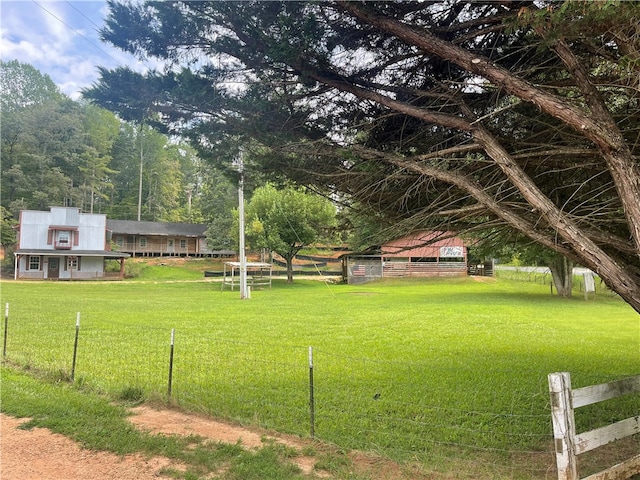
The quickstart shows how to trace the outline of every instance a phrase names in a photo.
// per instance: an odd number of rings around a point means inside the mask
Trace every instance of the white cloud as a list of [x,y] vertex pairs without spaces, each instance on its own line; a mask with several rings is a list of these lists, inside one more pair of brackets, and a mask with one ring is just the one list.
[[42,34],[42,36],[48,38],[50,42],[58,48],[66,48],[72,43],[75,35],[73,27],[71,27],[69,19],[66,14],[65,4],[60,2],[36,3],[35,13],[41,17],[43,26],[47,29]]
[[17,42],[12,42],[4,37],[4,34],[0,40],[0,51],[2,51],[2,56],[3,60],[8,60],[17,59],[24,63],[33,63],[42,61],[45,57],[43,50],[34,44],[25,40],[21,40]]
[[107,12],[106,1],[67,1],[40,0],[36,2],[12,1],[4,1],[0,2],[0,57],[6,61],[16,59],[21,62],[32,65],[42,73],[49,75],[62,91],[73,98],[78,98],[80,89],[88,87],[98,79],[98,65],[113,68],[119,65],[128,65],[136,71],[145,71],[149,68],[157,68],[162,65],[154,61],[149,64],[141,63],[128,54],[100,42],[97,31],[100,27]]

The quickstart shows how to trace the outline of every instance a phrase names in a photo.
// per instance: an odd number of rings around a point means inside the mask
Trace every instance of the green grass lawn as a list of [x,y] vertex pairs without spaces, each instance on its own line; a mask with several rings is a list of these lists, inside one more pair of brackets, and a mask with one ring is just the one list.
[[[438,279],[380,281],[360,286],[330,285],[314,280],[298,280],[290,285],[275,279],[273,288],[253,291],[251,300],[240,301],[238,292],[221,291],[218,282],[169,282],[202,279],[201,274],[169,273],[176,267],[156,266],[139,280],[120,282],[2,282],[1,302],[11,304],[6,357],[16,364],[50,372],[53,377],[68,378],[71,365],[77,311],[81,317],[75,384],[119,397],[128,395],[167,400],[170,331],[175,328],[175,343],[172,400],[187,408],[304,436],[310,433],[308,354],[313,346],[316,437],[342,447],[372,450],[395,458],[416,460],[433,470],[471,472],[470,478],[536,478],[554,464],[546,376],[553,371],[569,371],[575,387],[636,375],[640,369],[640,315],[611,295],[599,295],[587,302],[579,295],[570,300],[551,297],[547,286],[510,280]],[[626,398],[588,409],[577,420],[580,431],[638,414],[638,400]]]

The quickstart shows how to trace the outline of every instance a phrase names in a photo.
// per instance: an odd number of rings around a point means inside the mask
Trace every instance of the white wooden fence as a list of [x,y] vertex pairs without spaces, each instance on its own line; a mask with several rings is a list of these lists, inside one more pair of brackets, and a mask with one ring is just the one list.
[[[640,392],[640,375],[617,381],[572,390],[570,376],[567,372],[548,374],[551,399],[552,415],[558,476],[558,480],[579,480],[576,457],[581,454],[617,440],[640,433],[640,410],[636,416],[593,430],[577,434],[575,428],[574,409],[628,394]],[[640,474],[640,453],[622,463],[587,477],[582,480],[603,480],[626,479],[635,474]]]

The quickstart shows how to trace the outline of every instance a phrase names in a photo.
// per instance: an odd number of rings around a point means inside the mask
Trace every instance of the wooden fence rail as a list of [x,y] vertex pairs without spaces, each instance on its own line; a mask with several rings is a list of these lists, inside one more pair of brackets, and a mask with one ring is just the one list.
[[[570,374],[566,372],[548,374],[551,399],[552,417],[558,473],[558,480],[579,480],[576,456],[617,440],[640,433],[640,411],[636,416],[590,431],[576,434],[574,413],[575,409],[624,395],[640,392],[640,375],[617,381],[576,389],[571,388]],[[625,479],[640,473],[640,453],[624,462],[585,478],[584,480],[604,480]]]

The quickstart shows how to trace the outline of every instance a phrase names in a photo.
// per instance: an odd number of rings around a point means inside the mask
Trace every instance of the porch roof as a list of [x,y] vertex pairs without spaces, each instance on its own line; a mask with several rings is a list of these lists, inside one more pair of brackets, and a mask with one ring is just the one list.
[[127,235],[140,235],[175,236],[198,237],[204,237],[208,225],[200,224],[160,222],[120,220],[111,220],[107,219],[106,226],[114,235],[122,234]]
[[14,252],[14,255],[29,255],[52,256],[100,257],[113,258],[130,258],[129,254],[120,252],[108,251],[82,250],[63,250],[41,249],[19,249]]

